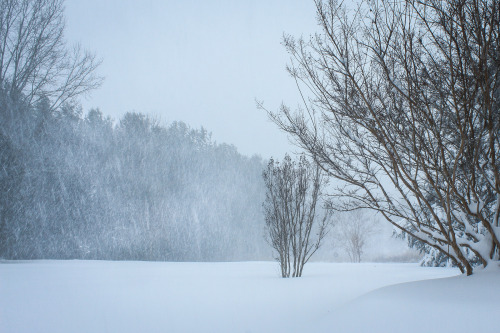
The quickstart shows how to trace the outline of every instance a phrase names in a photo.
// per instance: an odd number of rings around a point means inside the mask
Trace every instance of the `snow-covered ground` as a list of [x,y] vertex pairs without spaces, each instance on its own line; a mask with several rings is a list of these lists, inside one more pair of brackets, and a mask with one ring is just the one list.
[[471,277],[458,276],[446,279],[428,280],[458,275],[459,271],[449,268],[424,268],[414,264],[368,264],[310,263],[306,265],[303,277],[298,279],[279,279],[277,262],[209,263],[111,262],[107,261],[27,261],[25,262],[0,262],[0,333],[32,332],[297,332],[496,332],[500,307],[500,272],[483,272]]

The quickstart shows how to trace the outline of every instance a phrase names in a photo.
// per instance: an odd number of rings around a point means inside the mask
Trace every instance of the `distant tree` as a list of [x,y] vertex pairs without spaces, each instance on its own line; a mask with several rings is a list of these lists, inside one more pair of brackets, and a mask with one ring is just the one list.
[[368,212],[363,210],[355,210],[357,211],[345,212],[336,215],[335,231],[335,240],[344,250],[347,254],[351,262],[355,262],[357,263],[361,262],[367,243],[370,237],[376,231],[373,219],[368,216]]
[[64,31],[65,25],[63,0],[1,0],[0,5],[0,87],[5,88],[11,97],[22,98],[31,104],[36,102],[44,96],[50,99],[50,108],[55,109],[70,99],[96,88],[101,84],[102,79],[96,75],[95,71],[99,64],[94,55],[78,46],[71,48],[67,46],[64,40]]
[[277,253],[277,259],[280,264],[282,277],[301,277],[304,266],[320,246],[322,241],[328,230],[330,214],[326,210],[322,218],[319,217],[317,206],[321,195],[322,188],[325,184],[325,179],[318,167],[313,165],[302,155],[298,162],[293,161],[287,154],[281,164],[271,159],[263,175],[266,187],[266,198],[263,204],[269,243]]

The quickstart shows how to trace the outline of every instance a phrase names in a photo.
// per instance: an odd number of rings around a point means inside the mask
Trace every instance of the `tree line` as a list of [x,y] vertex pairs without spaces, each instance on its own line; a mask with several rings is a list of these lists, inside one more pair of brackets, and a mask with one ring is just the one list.
[[248,158],[239,154],[233,146],[215,143],[205,129],[193,130],[180,121],[165,126],[140,113],[126,113],[116,125],[98,110],[92,110],[84,115],[78,105],[65,104],[55,111],[46,98],[41,100],[33,107],[21,100],[15,101],[1,90],[0,138],[1,182],[0,213],[0,257],[11,259],[64,258],[160,260],[231,260],[258,259],[266,256],[266,245],[262,239],[264,221],[260,206],[264,196],[264,186],[261,176],[264,164],[259,157]]
[[239,154],[233,146],[215,143],[205,129],[194,130],[181,122],[164,125],[140,113],[127,113],[115,124],[96,109],[84,114],[78,103],[78,98],[99,87],[102,81],[96,70],[101,62],[92,53],[77,45],[68,45],[64,39],[64,0],[4,0],[0,5],[0,258],[17,259],[57,258],[166,260],[239,260],[265,257],[266,247],[261,235],[264,224],[261,203],[264,197],[264,186],[261,175],[264,166],[259,157],[248,158]]

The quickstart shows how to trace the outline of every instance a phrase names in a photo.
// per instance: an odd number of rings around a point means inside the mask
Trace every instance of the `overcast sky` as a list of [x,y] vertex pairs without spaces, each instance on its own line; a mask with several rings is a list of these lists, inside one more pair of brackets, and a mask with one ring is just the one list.
[[181,120],[196,128],[203,126],[212,133],[215,141],[233,144],[245,155],[259,154],[266,159],[271,156],[280,157],[287,151],[293,150],[286,137],[267,118],[265,112],[256,108],[255,99],[263,100],[267,108],[277,110],[282,101],[291,106],[299,104],[298,93],[294,83],[284,69],[290,58],[281,43],[283,33],[306,37],[317,30],[313,0],[248,0],[244,1],[226,0],[171,1],[161,0],[66,0],[67,40],[71,43],[78,42],[104,60],[99,72],[106,78],[103,86],[82,102],[85,111],[92,107],[99,107],[103,113],[117,120],[126,112],[133,111],[154,115],[164,123]]

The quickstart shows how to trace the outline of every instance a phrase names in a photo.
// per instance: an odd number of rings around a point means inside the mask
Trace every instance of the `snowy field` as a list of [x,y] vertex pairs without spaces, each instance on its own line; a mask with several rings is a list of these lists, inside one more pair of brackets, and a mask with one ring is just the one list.
[[0,262],[0,333],[39,332],[281,332],[497,332],[500,307],[500,271],[482,272],[472,277],[457,276],[459,270],[443,268],[424,268],[414,264],[353,264],[311,263],[306,265],[303,278],[296,279],[279,279],[277,262],[211,263],[110,262],[106,261],[26,261],[26,262]]

